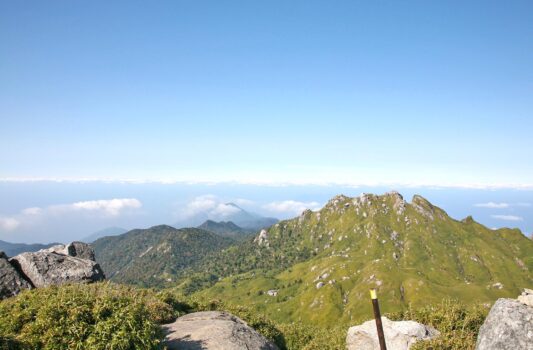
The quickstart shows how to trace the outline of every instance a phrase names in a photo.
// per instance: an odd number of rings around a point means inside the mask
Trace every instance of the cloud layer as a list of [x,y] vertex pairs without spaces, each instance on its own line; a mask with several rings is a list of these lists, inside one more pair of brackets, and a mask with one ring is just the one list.
[[292,200],[287,200],[283,201],[272,202],[267,204],[262,207],[270,212],[277,213],[284,213],[289,214],[298,215],[302,212],[307,209],[316,210],[320,208],[320,204],[315,201],[308,202],[304,202]]
[[519,216],[511,215],[492,215],[492,218],[500,220],[509,221],[523,221],[523,218]]
[[82,201],[73,203],[47,206],[43,208],[37,207],[30,207],[22,210],[16,215],[8,217],[0,217],[0,230],[5,231],[12,231],[26,224],[30,225],[55,217],[61,217],[67,215],[76,213],[81,214],[89,214],[97,215],[101,217],[116,217],[120,215],[126,210],[137,209],[142,207],[142,203],[138,199],[132,198],[117,198],[113,199],[107,199],[87,201]]
[[0,217],[0,229],[4,230],[5,231],[10,231],[16,229],[20,224],[20,223],[17,219],[10,217]]
[[115,216],[119,215],[122,210],[129,208],[135,209],[141,207],[142,205],[140,201],[134,198],[126,198],[122,199],[100,200],[91,201],[87,201],[77,202],[70,205],[73,210],[99,211],[111,216]]
[[475,207],[500,209],[504,208],[508,208],[511,206],[507,203],[502,203],[489,202],[485,203],[479,203],[474,205]]
[[[240,209],[232,204],[226,203],[216,196],[212,195],[205,195],[196,197],[185,206],[186,207],[178,212],[178,216],[183,220],[192,218],[198,215],[206,215],[209,219],[216,220],[223,220],[240,211]],[[240,199],[239,202],[244,203],[252,203],[251,201]]]

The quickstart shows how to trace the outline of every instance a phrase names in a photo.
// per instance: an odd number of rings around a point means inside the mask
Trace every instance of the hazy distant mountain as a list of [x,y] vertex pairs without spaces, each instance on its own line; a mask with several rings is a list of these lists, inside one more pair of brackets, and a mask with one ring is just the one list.
[[7,256],[12,257],[21,253],[26,252],[34,252],[39,250],[48,248],[59,243],[39,244],[12,243],[0,240],[0,251],[4,251]]
[[216,222],[211,220],[207,220],[201,225],[197,228],[215,233],[221,236],[233,238],[241,238],[248,237],[256,231],[242,228],[230,221],[226,221]]
[[119,236],[104,237],[97,240],[92,244],[95,250],[96,260],[102,267],[107,277],[116,282],[134,284],[142,286],[160,286],[172,282],[186,269],[205,258],[209,253],[223,249],[234,244],[234,240],[203,230],[195,228],[178,229],[164,224],[146,229],[135,229]]
[[[470,217],[460,221],[453,219],[444,211],[420,196],[414,196],[410,204],[394,191],[381,196],[367,194],[354,198],[343,196],[334,197],[319,211],[307,210],[294,219],[282,221],[259,233],[255,238],[217,253],[198,267],[198,271],[209,271],[211,282],[226,276],[212,287],[200,292],[203,296],[246,305],[261,311],[278,320],[299,322],[303,320],[317,324],[329,325],[359,317],[368,309],[368,288],[379,288],[380,300],[388,311],[400,310],[410,304],[421,306],[439,302],[444,298],[456,298],[467,303],[491,302],[502,297],[515,297],[521,289],[533,285],[533,242],[517,229],[490,229],[476,222]],[[267,295],[267,290],[276,290],[276,298]],[[190,279],[197,285],[201,285],[191,274]]]
[[98,239],[102,237],[110,236],[114,236],[122,234],[128,231],[128,230],[123,228],[117,227],[110,227],[97,231],[81,240],[82,242],[91,243]]
[[[265,228],[269,227],[279,221],[277,218],[265,217],[255,213],[246,211],[233,203],[225,203],[225,206],[230,207],[233,209],[223,217],[223,221],[230,221],[244,229],[256,231]],[[201,224],[207,220],[214,220],[207,211],[202,213],[198,213],[192,217],[176,223],[176,227],[195,227]]]

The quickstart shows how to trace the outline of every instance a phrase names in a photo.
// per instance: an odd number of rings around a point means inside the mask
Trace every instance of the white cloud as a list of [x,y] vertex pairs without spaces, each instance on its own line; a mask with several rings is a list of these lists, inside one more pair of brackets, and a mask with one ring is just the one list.
[[[177,216],[181,219],[188,219],[200,215],[207,215],[208,218],[212,220],[223,220],[232,215],[241,211],[241,209],[231,204],[228,204],[218,197],[214,195],[209,194],[196,197],[183,208],[177,211]],[[235,199],[233,202],[239,205],[252,204],[252,201],[244,199]]]
[[32,178],[22,177],[6,177],[0,178],[0,182],[15,182],[19,183],[30,182],[82,183],[91,183],[95,182],[108,183],[149,184],[161,184],[165,185],[182,184],[204,184],[208,185],[227,184],[235,184],[279,187],[308,185],[309,186],[332,186],[361,187],[423,188],[442,189],[452,188],[467,189],[508,189],[525,190],[529,191],[533,190],[533,183],[505,183],[495,182],[473,183],[456,181],[452,182],[436,181],[432,182],[422,181],[407,182],[405,181],[392,181],[384,179],[379,180],[375,179],[371,176],[364,177],[357,180],[351,180],[355,176],[350,175],[338,178],[332,177],[328,172],[327,176],[322,176],[307,178],[300,176],[289,178],[269,175],[241,178],[232,175],[231,180],[223,177],[219,178],[208,177],[200,179],[196,175],[194,179],[186,177],[166,178],[105,178],[101,177],[89,178],[71,178],[37,177]]
[[214,218],[223,219],[230,216],[230,215],[235,214],[241,211],[240,209],[232,205],[221,203],[219,203],[213,210],[209,212],[209,216]]
[[43,210],[41,208],[37,207],[31,207],[23,210],[20,212],[24,215],[38,215],[42,214]]
[[0,218],[0,228],[6,231],[10,231],[16,229],[20,224],[20,223],[17,219],[9,217],[2,217],[4,218]]
[[186,206],[181,215],[185,218],[192,217],[199,214],[208,212],[216,208],[219,203],[219,201],[217,197],[213,195],[204,195],[195,198],[190,202]]
[[495,208],[499,209],[504,208],[508,208],[510,205],[507,203],[501,203],[490,202],[486,203],[479,203],[474,205],[475,207],[490,208]]
[[492,215],[492,218],[499,219],[497,220],[512,221],[523,221],[523,218],[519,216],[511,215]]
[[249,206],[254,204],[254,201],[246,199],[240,198],[236,199],[235,198],[234,203],[235,203],[240,206]]
[[121,199],[98,200],[88,201],[83,201],[67,204],[53,205],[42,208],[38,207],[31,207],[23,209],[17,214],[11,217],[0,217],[0,229],[7,230],[14,230],[21,226],[42,224],[43,220],[47,220],[53,217],[67,215],[71,215],[76,212],[81,213],[96,213],[104,217],[114,217],[120,215],[124,210],[131,209],[139,209],[143,204],[138,200],[134,198],[123,198]]
[[122,210],[127,209],[136,209],[141,207],[142,203],[138,200],[134,198],[124,198],[122,199],[98,200],[77,202],[70,205],[69,206],[74,210],[96,211],[104,213],[111,216],[118,216]]
[[314,201],[310,202],[303,202],[291,200],[287,200],[283,201],[272,202],[267,204],[262,207],[269,211],[277,213],[286,213],[298,215],[302,212],[307,209],[315,210],[320,208],[320,204]]

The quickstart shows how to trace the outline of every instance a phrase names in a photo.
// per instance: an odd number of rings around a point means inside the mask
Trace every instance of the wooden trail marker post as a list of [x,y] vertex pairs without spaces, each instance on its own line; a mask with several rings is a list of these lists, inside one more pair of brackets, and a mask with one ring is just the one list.
[[370,289],[370,294],[372,302],[377,331],[378,338],[381,350],[386,350],[386,345],[385,340],[382,323],[376,289]]

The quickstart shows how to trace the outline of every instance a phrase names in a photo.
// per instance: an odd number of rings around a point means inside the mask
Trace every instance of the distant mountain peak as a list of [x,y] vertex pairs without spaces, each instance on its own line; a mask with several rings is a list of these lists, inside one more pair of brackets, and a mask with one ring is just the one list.
[[225,203],[225,205],[234,207],[242,211],[244,210],[236,204],[232,202],[227,202],[229,203]]
[[218,222],[211,220],[206,220],[203,224],[199,225],[198,228],[204,230],[226,237],[236,238],[240,238],[249,237],[250,233],[253,233],[254,231],[247,230],[237,225],[231,221],[222,221]]

